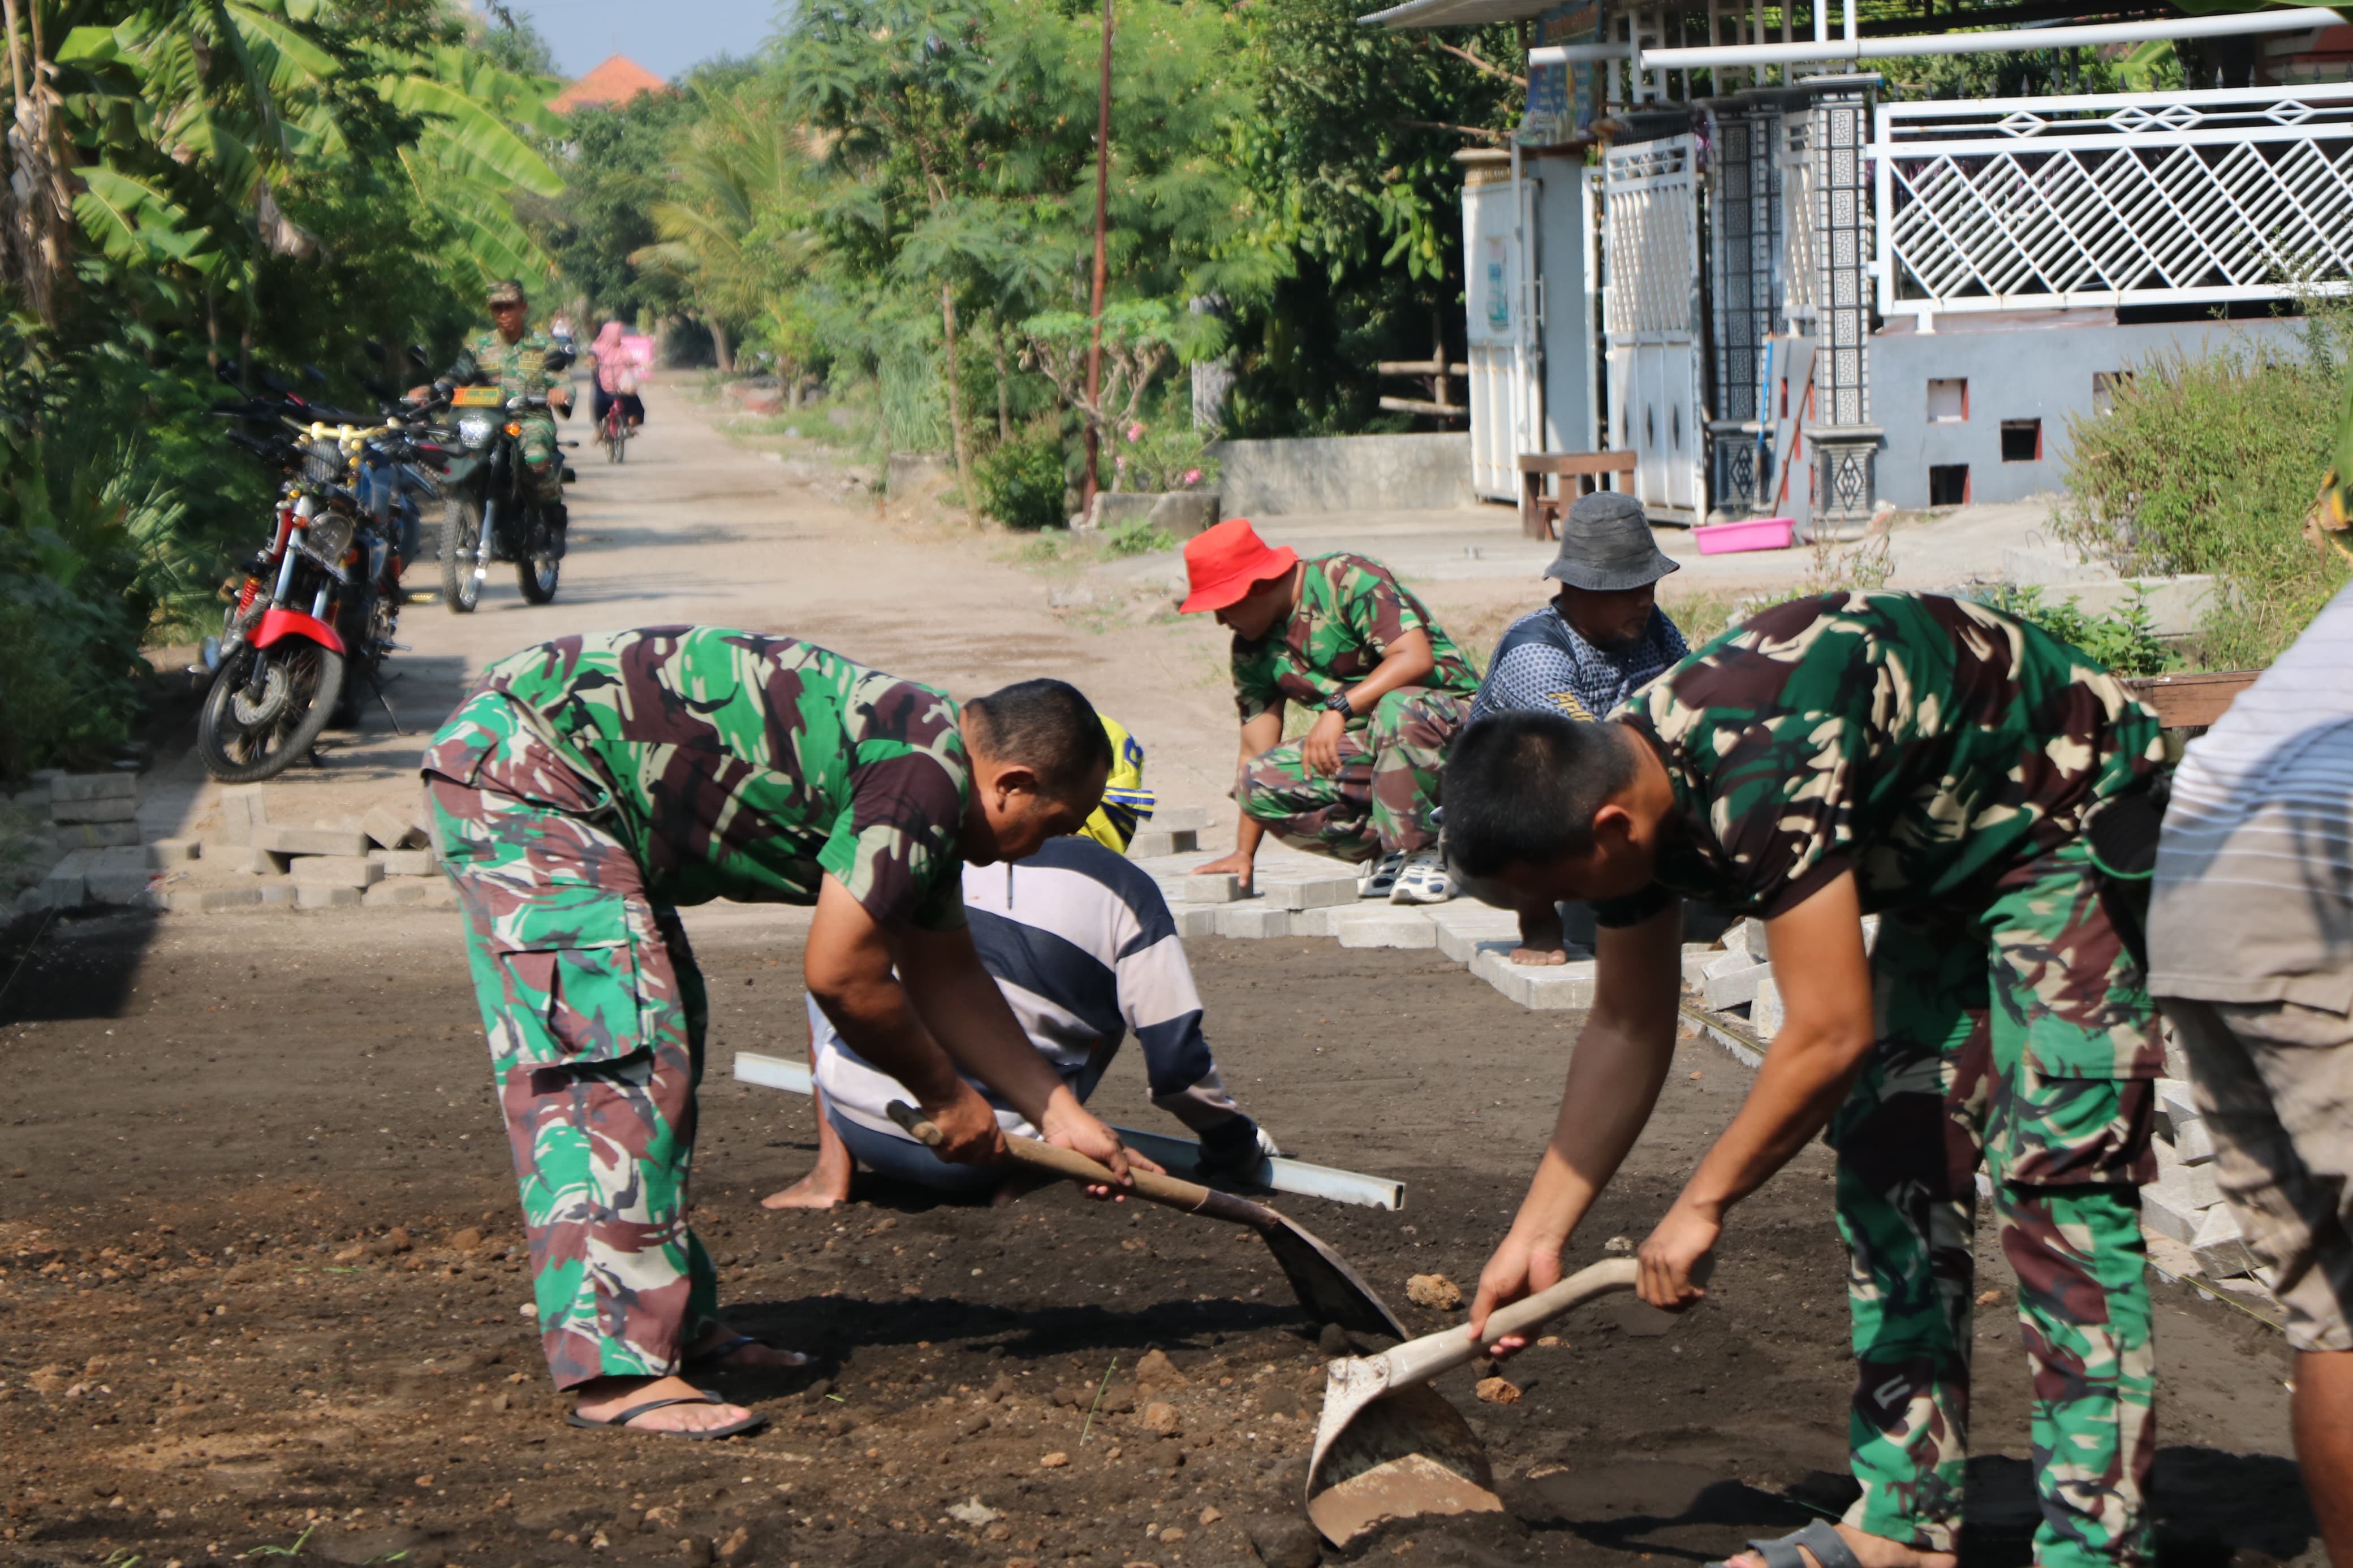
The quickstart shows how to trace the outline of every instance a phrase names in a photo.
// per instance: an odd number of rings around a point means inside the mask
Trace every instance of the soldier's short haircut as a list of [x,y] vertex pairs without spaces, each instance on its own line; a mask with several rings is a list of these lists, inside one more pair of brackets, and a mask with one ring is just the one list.
[[1543,711],[1508,711],[1473,723],[1457,738],[1444,770],[1441,787],[1443,837],[1448,859],[1470,878],[1490,878],[1514,863],[1541,865],[1590,849],[1596,812],[1636,776],[1624,732],[1616,724],[1582,722]]
[[976,742],[994,761],[1018,763],[1034,770],[1047,789],[1059,793],[1082,786],[1097,769],[1108,770],[1113,762],[1110,740],[1093,706],[1075,687],[1058,679],[1039,679],[1017,683],[965,703],[965,712],[979,721]]

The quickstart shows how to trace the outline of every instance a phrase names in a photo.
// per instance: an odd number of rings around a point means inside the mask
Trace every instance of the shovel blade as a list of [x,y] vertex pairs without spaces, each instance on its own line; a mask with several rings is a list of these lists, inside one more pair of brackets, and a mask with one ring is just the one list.
[[1370,1287],[1330,1247],[1293,1222],[1285,1219],[1261,1231],[1303,1307],[1320,1321],[1336,1323],[1345,1330],[1406,1340],[1409,1332]]
[[1335,1545],[1345,1546],[1388,1520],[1503,1510],[1485,1447],[1453,1405],[1428,1384],[1415,1382],[1366,1403],[1324,1448],[1309,1483],[1307,1511],[1317,1531]]

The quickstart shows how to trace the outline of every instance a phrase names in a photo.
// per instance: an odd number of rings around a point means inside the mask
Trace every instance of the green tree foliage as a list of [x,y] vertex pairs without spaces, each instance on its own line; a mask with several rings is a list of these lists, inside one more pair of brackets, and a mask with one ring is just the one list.
[[673,141],[692,129],[698,100],[678,92],[648,92],[617,108],[586,107],[571,112],[557,157],[567,189],[553,203],[526,198],[518,205],[567,286],[586,299],[592,314],[634,321],[643,313],[662,313],[678,308],[685,298],[678,275],[666,268],[641,269],[629,258],[662,240],[650,213],[668,195]]

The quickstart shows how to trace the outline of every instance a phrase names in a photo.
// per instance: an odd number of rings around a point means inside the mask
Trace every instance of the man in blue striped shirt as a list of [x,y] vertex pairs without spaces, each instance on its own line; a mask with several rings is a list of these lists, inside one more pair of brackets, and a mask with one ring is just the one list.
[[[1205,1167],[1243,1172],[1278,1149],[1237,1106],[1224,1085],[1201,1029],[1202,1005],[1166,899],[1150,875],[1089,837],[1057,837],[1020,863],[966,867],[963,891],[970,930],[980,957],[1039,1051],[1082,1102],[1089,1098],[1129,1031],[1141,1044],[1152,1100],[1199,1137]],[[912,1099],[901,1085],[851,1050],[811,1000],[812,1060],[820,1113],[818,1165],[797,1184],[764,1200],[772,1208],[826,1208],[847,1199],[856,1165],[956,1195],[977,1196],[1001,1187],[1002,1170],[944,1163],[889,1121],[890,1101]],[[1039,1135],[1010,1104],[992,1097],[1000,1124],[1008,1134]]]

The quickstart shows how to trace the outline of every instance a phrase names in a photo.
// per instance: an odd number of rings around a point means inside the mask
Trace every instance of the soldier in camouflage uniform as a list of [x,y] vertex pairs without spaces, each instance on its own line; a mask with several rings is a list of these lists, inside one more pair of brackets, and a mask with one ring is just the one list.
[[[1458,877],[1483,892],[1596,900],[1601,931],[1596,1005],[1572,1062],[1555,1138],[1512,1231],[1485,1268],[1472,1320],[1559,1277],[1561,1248],[1649,1116],[1674,1045],[1681,895],[1764,918],[1786,1017],[1743,1108],[1639,1254],[1644,1299],[1672,1307],[1698,1298],[1691,1269],[1716,1243],[1725,1213],[1824,1127],[1837,1155],[1836,1210],[1852,1259],[1849,1284],[1857,1379],[1849,1434],[1860,1498],[1836,1529],[1821,1523],[1734,1560],[1736,1568],[1874,1568],[1951,1563],[1963,1513],[1977,1167],[1984,1163],[2035,1383],[2031,1436],[2042,1517],[2033,1553],[2041,1568],[2142,1563],[2150,1548],[2145,1494],[2154,1453],[2151,1328],[2137,1186],[2152,1173],[2153,1082],[2162,1070],[2148,994],[2112,922],[2084,831],[2094,813],[2150,784],[2163,757],[2156,719],[2094,661],[2038,630],[1973,604],[1934,596],[1861,593],[1800,600],[1765,611],[1686,658],[1599,726],[1532,712],[1479,721],[1459,740],[1446,776],[1448,846]],[[1875,947],[1860,926],[1880,916]]]
[[910,1087],[968,1162],[1002,1153],[996,1116],[958,1069],[1009,1098],[1049,1134],[1124,1169],[1119,1143],[1042,1064],[972,948],[961,899],[963,865],[1020,858],[1083,822],[1102,795],[1109,745],[1086,699],[1058,682],[1027,682],[965,705],[793,638],[676,626],[559,640],[494,663],[437,735],[422,763],[435,837],[468,915],[468,951],[522,1195],[543,1345],[557,1386],[583,1393],[575,1422],[714,1435],[757,1422],[679,1379],[680,1371],[797,1362],[729,1331],[718,1317],[716,1272],[688,1226],[688,1189],[708,1005],[676,907],[719,898],[817,905],[804,965],[808,987],[860,1052]]
[[[486,297],[495,325],[471,337],[448,379],[456,383],[497,384],[507,397],[544,395],[551,407],[568,416],[571,399],[567,377],[545,370],[544,358],[556,345],[549,336],[529,328],[527,299],[520,282],[509,279],[493,285]],[[532,490],[539,500],[562,508],[562,465],[554,418],[538,410],[525,410],[516,416],[522,428],[519,443]]]
[[[1450,896],[1432,819],[1446,749],[1466,719],[1479,677],[1422,604],[1381,563],[1346,552],[1302,561],[1293,550],[1266,547],[1245,519],[1220,522],[1187,544],[1191,593],[1182,607],[1187,613],[1211,612],[1234,633],[1230,660],[1243,740],[1235,796],[1240,807],[1236,852],[1197,868],[1197,874],[1236,873],[1250,885],[1258,842],[1268,831],[1290,845],[1367,865],[1363,891],[1399,902],[1438,902]],[[1282,742],[1286,703],[1317,714],[1310,731],[1295,742]]]

